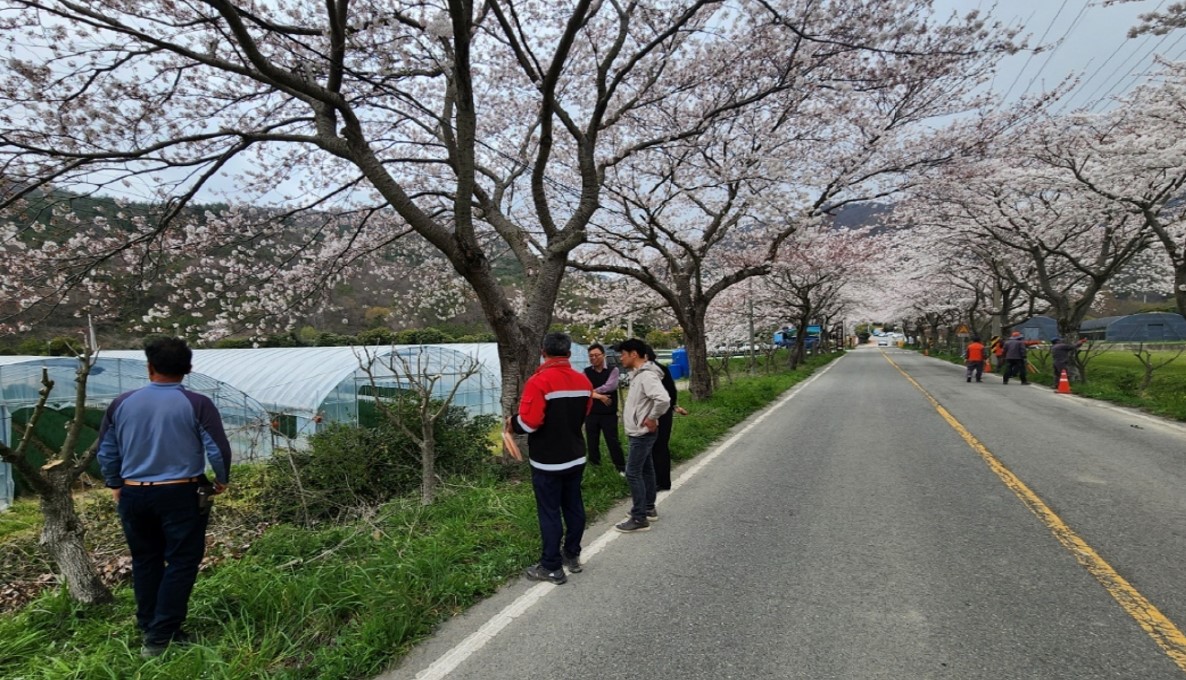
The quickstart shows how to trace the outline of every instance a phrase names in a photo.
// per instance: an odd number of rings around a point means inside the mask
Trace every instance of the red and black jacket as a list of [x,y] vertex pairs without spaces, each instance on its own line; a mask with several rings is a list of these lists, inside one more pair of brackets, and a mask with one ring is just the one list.
[[514,432],[528,435],[529,456],[532,467],[547,472],[561,472],[585,464],[585,446],[582,434],[584,422],[592,403],[592,385],[585,375],[572,369],[567,358],[550,358],[526,381],[517,417],[511,421]]

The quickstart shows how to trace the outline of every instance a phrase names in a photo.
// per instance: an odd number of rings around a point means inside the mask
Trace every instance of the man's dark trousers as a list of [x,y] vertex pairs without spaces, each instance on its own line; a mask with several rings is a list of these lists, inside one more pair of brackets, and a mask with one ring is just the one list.
[[625,462],[618,434],[618,415],[590,413],[586,418],[585,423],[587,458],[590,464],[599,465],[601,461],[600,448],[600,435],[604,434],[608,451],[615,468],[620,472],[625,470]]
[[671,490],[671,457],[669,445],[673,427],[673,409],[669,409],[666,414],[659,418],[656,442],[652,450],[652,457],[655,473],[657,490]]
[[139,486],[126,485],[121,489],[118,509],[124,531],[132,556],[133,585],[137,608],[137,621],[147,644],[166,644],[177,636],[187,615],[188,603],[205,550],[205,535],[210,514],[201,511],[198,504],[197,483]]
[[654,509],[657,495],[657,487],[653,457],[653,448],[658,437],[657,431],[645,435],[629,437],[630,448],[625,471],[633,502],[630,513],[633,518],[640,521],[646,521],[647,511]]
[[1006,368],[1002,382],[1007,382],[1011,377],[1016,376],[1020,377],[1022,384],[1028,384],[1028,377],[1026,371],[1026,359],[1006,359]]
[[581,542],[586,524],[586,518],[581,489],[584,465],[580,465],[570,469],[554,473],[532,468],[532,478],[542,542],[541,565],[550,572],[562,567],[561,546],[571,556],[579,556],[581,549]]

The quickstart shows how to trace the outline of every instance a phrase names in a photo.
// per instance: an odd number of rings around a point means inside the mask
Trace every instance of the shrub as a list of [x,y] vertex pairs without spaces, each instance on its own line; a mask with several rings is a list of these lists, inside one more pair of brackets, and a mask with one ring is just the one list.
[[393,344],[396,336],[395,332],[388,328],[382,327],[377,327],[361,332],[356,336],[359,344],[371,346],[381,345],[386,346]]
[[[372,426],[333,424],[309,438],[308,450],[279,453],[267,463],[263,497],[267,514],[284,521],[314,521],[335,518],[416,490],[420,482],[420,449],[396,424],[386,421],[369,401],[360,404],[360,420]],[[442,477],[474,473],[489,460],[489,431],[497,424],[494,416],[468,417],[464,408],[452,405],[435,423],[436,471]],[[391,402],[403,422],[414,431],[419,431],[419,419],[413,402]]]

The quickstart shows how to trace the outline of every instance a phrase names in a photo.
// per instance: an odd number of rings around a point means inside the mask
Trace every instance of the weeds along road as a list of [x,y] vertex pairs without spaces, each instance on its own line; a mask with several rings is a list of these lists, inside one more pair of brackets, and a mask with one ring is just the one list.
[[[646,534],[612,536],[564,586],[516,583],[445,627],[384,678],[533,679],[914,678],[1186,678],[1186,445],[1186,430],[1145,417],[1033,386],[1003,385],[994,373],[981,384],[964,382],[962,368],[900,350],[865,348],[852,352],[777,406],[659,503],[660,521]],[[587,533],[586,546],[595,542],[623,512],[615,512]]]

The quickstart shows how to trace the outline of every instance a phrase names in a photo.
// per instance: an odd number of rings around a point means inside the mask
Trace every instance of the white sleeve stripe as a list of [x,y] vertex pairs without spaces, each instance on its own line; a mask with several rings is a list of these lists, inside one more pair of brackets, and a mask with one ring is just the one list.
[[589,390],[562,390],[549,393],[545,395],[545,399],[548,400],[564,398],[584,397],[586,398],[591,397],[592,392]]
[[536,432],[536,428],[532,428],[525,424],[521,417],[522,416],[516,416],[517,421],[522,429],[528,433]]

